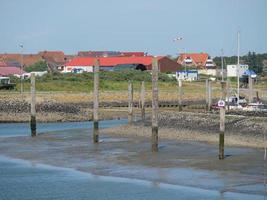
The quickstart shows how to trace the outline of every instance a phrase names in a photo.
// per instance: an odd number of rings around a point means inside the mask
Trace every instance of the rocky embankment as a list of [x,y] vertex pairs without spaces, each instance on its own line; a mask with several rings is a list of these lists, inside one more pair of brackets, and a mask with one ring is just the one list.
[[[58,103],[47,101],[43,102],[36,105],[36,111],[39,112],[51,112],[51,113],[55,112],[70,113],[77,114],[81,111],[81,107],[77,106],[79,105],[63,103]],[[30,103],[29,103],[25,101],[1,101],[0,104],[0,112],[7,113],[29,113],[30,111]]]
[[[51,101],[44,101],[37,103],[36,107],[37,117],[37,121],[42,122],[49,122],[70,121],[83,121],[92,120],[92,105],[88,103],[89,104],[83,103],[62,103]],[[5,122],[25,122],[29,121],[30,113],[30,103],[26,101],[14,100],[10,101],[6,100],[2,100],[0,103],[0,122],[4,123]],[[115,119],[119,118],[126,117],[125,112],[121,111],[117,112],[111,111],[109,112],[100,112],[100,119]]]
[[[215,113],[206,113],[178,112],[162,112],[159,116],[159,127],[169,128],[174,129],[180,129],[192,131],[198,131],[204,133],[218,133],[219,129],[220,121],[219,114]],[[263,134],[267,131],[267,117],[254,117],[238,115],[226,115],[226,119],[225,126],[226,134],[238,134],[249,135],[262,138]],[[146,120],[145,126],[149,126],[150,122]]]

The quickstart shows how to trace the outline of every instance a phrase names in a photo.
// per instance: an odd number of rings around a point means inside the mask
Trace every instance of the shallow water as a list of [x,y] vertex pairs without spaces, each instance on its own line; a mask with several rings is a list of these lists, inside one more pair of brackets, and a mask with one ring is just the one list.
[[102,199],[119,200],[144,199],[148,200],[167,199],[189,199],[193,200],[208,199],[214,200],[212,199],[236,200],[240,199],[245,200],[252,199],[256,200],[265,198],[261,196],[227,192],[225,193],[221,193],[217,191],[200,189],[188,187],[170,185],[166,184],[156,184],[152,182],[121,178],[97,176],[69,169],[48,166],[48,165],[33,164],[29,162],[19,160],[9,159],[5,157],[0,157],[0,186],[1,190],[0,195],[0,200],[11,200],[15,199],[26,200],[31,200],[40,199],[44,200],[49,199],[65,199],[63,200],[74,199],[80,200],[87,199]]
[[[228,188],[224,187],[229,180],[226,176],[228,174],[219,174],[218,172],[209,170],[198,170],[190,168],[163,168],[117,164],[110,162],[103,168],[104,172],[108,170],[108,173],[99,173],[110,176],[108,177],[98,176],[69,169],[37,164],[38,159],[34,162],[10,159],[0,155],[0,200],[19,199],[80,199],[109,199],[113,200],[128,199],[214,199],[263,199],[267,198],[263,196],[250,194],[262,194],[262,191],[266,191],[262,183],[254,183],[235,186]],[[121,156],[129,155],[136,156],[136,150],[127,149],[125,145],[133,144],[129,138],[102,136],[100,141],[104,142],[98,150],[98,154],[94,157],[93,151],[87,151],[92,153],[90,159],[85,161],[77,157],[66,157],[70,163],[78,163],[78,165],[63,164],[57,166],[70,167],[77,169],[94,167],[101,167],[105,158],[116,159]],[[62,123],[38,123],[38,133],[45,133],[49,132],[50,136],[54,135],[58,138],[65,138],[64,142],[68,144],[67,140],[70,136],[69,142],[80,149],[85,145],[89,150],[93,143],[80,144],[81,141],[71,137],[77,133],[86,132],[87,136],[92,127],[92,122],[66,122]],[[0,136],[5,141],[10,136],[28,136],[30,131],[28,123],[11,123],[7,124],[0,124]],[[48,154],[45,149],[50,148],[52,153],[47,161],[52,160],[65,155],[63,149],[61,153],[53,152],[51,146],[46,146],[46,142],[39,145],[38,150],[38,156]],[[100,122],[100,128],[112,127],[128,123],[127,120],[109,120]],[[20,146],[20,152],[25,152],[23,155],[31,150],[32,146],[24,146],[25,144],[18,142]],[[239,154],[244,151],[248,152],[251,150],[235,149],[231,148],[231,155]],[[241,183],[247,183],[248,176],[239,177]],[[162,153],[167,147],[171,147],[170,141],[164,148],[164,142],[162,142],[163,146]],[[151,180],[147,181],[132,179],[128,177]],[[162,180],[175,185],[165,184],[161,184]],[[178,164],[184,160],[176,159]],[[206,146],[206,144],[198,144],[199,150],[201,145]],[[220,193],[221,189],[227,192]],[[116,177],[127,177],[129,178],[114,178]],[[238,193],[236,192],[243,192],[249,194]],[[140,148],[144,148],[141,144]],[[253,176],[250,180],[254,180]]]
[[[92,128],[92,121],[90,121],[85,122],[75,122],[45,123],[37,123],[37,132],[40,133],[44,133],[56,131],[75,130],[77,131],[86,129],[91,128]],[[30,128],[29,123],[0,123],[0,137],[21,136],[25,136],[30,135]],[[99,123],[101,128],[116,127],[114,126],[122,125],[127,123],[127,120],[123,119],[121,120],[108,120],[100,121]]]

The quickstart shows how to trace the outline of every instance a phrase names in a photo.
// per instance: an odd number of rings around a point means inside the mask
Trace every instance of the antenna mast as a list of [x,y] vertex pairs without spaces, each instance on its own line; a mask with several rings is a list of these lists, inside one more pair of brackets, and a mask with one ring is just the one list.
[[238,31],[237,38],[238,42],[237,49],[237,102],[239,105],[239,98],[240,92],[239,90],[240,86],[239,77],[240,73],[239,75],[240,63],[240,31]]

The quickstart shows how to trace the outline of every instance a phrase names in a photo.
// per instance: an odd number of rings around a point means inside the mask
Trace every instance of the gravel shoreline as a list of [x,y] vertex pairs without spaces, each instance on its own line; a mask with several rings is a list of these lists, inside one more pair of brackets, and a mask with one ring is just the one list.
[[[159,114],[159,139],[174,139],[179,140],[200,141],[212,143],[217,143],[219,135],[219,116],[216,114],[181,112],[164,111]],[[267,146],[267,141],[264,142],[264,136],[267,132],[267,118],[257,117],[259,118],[243,116],[226,116],[225,145],[234,146],[242,146],[258,148],[262,148]],[[151,137],[151,123],[149,118],[144,122],[135,122],[132,126],[128,125],[104,130],[104,133],[110,134],[134,136],[147,137]]]

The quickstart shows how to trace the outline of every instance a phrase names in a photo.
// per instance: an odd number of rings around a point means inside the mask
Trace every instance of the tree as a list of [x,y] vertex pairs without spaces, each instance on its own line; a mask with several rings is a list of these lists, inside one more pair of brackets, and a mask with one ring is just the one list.
[[[248,54],[240,57],[240,62],[241,64],[245,64],[249,65],[249,68],[253,70],[258,74],[262,73],[263,71],[263,65],[264,67],[263,61],[266,60],[267,60],[267,54],[257,54],[254,52],[248,52]],[[233,56],[229,57],[224,57],[225,65],[236,64],[237,64],[237,56]],[[221,59],[220,57],[216,57],[213,59],[216,64],[219,69],[221,65]]]
[[40,61],[36,63],[25,68],[26,73],[27,72],[38,71],[47,71],[48,68],[46,62],[44,61]]

